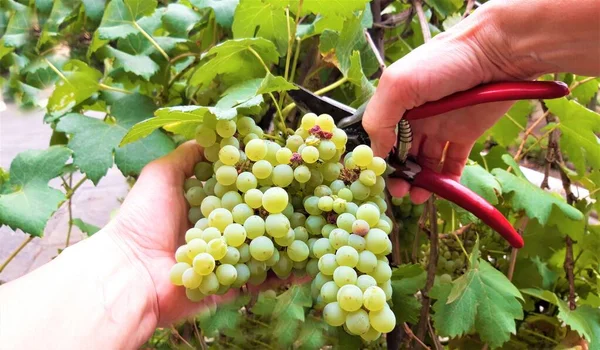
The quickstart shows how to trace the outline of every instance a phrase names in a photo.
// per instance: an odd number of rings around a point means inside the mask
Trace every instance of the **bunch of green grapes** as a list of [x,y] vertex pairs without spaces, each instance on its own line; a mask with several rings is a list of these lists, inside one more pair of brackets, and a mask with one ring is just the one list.
[[368,146],[361,145],[345,155],[347,137],[344,131],[336,127],[331,116],[308,113],[302,118],[300,127],[281,144],[268,140],[252,118],[244,117],[232,120],[207,120],[196,129],[196,141],[203,146],[206,160],[195,165],[195,177],[185,182],[185,196],[191,207],[188,217],[195,226],[186,232],[186,244],[178,248],[175,254],[176,263],[171,270],[171,283],[185,287],[189,300],[198,301],[211,294],[220,294],[248,283],[258,285],[265,281],[270,270],[282,280],[293,274],[308,274],[313,277],[313,296],[322,309],[325,321],[331,325],[342,326],[350,333],[371,341],[392,330],[397,322],[387,302],[391,299],[391,270],[386,255],[393,249],[389,236],[393,222],[384,214],[388,206],[384,198],[385,181],[382,176],[388,166],[382,158],[376,157]]

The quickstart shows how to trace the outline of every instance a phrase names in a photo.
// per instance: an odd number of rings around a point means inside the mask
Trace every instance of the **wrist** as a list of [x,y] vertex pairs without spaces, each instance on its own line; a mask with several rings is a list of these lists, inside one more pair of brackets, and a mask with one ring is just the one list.
[[568,72],[584,75],[600,75],[600,65],[596,57],[600,54],[600,32],[595,24],[597,20],[596,16],[600,11],[600,3],[596,0],[581,0],[575,5],[572,1],[560,0],[551,1],[543,0],[530,0],[525,2],[518,0],[508,0],[504,1],[492,1],[482,6],[479,10],[495,32],[488,51],[504,51],[498,53],[505,58],[499,61],[501,68],[521,78],[534,79],[544,74]]

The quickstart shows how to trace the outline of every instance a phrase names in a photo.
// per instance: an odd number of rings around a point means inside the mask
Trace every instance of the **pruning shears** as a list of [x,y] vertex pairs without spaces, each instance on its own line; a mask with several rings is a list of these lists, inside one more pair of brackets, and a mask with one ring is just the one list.
[[[491,102],[533,99],[551,99],[563,97],[570,93],[565,83],[554,81],[522,81],[518,82],[499,82],[484,84],[471,89],[455,93],[436,101],[429,102],[407,111],[398,127],[402,127],[398,133],[396,148],[388,155],[387,161],[394,170],[389,176],[406,180],[413,186],[420,187],[454,203],[472,213],[506,239],[512,247],[521,248],[524,244],[523,239],[504,216],[493,206],[477,194],[449,177],[419,165],[416,159],[401,153],[398,149],[406,149],[412,139],[407,121],[428,118],[466,107]],[[359,144],[370,144],[369,137],[362,125],[362,119],[367,103],[356,109],[327,97],[321,97],[300,86],[295,86],[299,89],[287,91],[289,95],[301,109],[318,114],[329,114],[335,119],[336,125],[348,134],[347,150],[350,151]]]

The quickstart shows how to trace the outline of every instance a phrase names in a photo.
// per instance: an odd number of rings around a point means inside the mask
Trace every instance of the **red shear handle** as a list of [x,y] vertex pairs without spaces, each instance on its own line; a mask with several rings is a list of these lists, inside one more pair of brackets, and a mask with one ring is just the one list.
[[406,112],[403,118],[407,120],[413,120],[427,118],[454,110],[483,103],[502,101],[507,101],[531,99],[551,99],[565,96],[570,93],[566,84],[556,81],[523,81],[521,82],[500,82],[481,85],[471,89],[453,94],[436,101],[426,103],[410,110]]
[[516,231],[504,216],[493,206],[474,192],[459,183],[444,175],[437,173],[424,167],[415,177],[412,183],[415,186],[420,187],[438,195],[443,198],[452,202],[472,213],[505,238],[513,248],[523,248],[524,242],[522,238]]

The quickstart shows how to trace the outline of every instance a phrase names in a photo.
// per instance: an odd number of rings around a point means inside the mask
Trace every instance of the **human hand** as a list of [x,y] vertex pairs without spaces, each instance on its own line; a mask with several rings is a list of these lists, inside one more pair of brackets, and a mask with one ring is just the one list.
[[218,297],[214,296],[205,298],[201,303],[191,302],[186,296],[184,288],[173,286],[169,279],[169,271],[175,262],[174,255],[175,249],[185,243],[184,234],[191,226],[187,217],[189,207],[184,197],[183,188],[185,179],[193,175],[194,165],[203,159],[203,149],[194,142],[187,142],[178,147],[175,151],[148,164],[141,173],[138,180],[128,195],[114,220],[110,223],[107,231],[117,244],[127,251],[132,259],[137,259],[148,272],[153,282],[157,306],[156,315],[159,325],[168,325],[175,321],[194,314],[204,307],[233,297],[234,292]]
[[[419,47],[386,69],[381,78],[378,87],[365,112],[363,124],[373,143],[372,147],[377,155],[386,157],[396,140],[394,129],[404,113],[409,109],[488,82],[512,80],[529,80],[549,72],[571,71],[577,74],[594,74],[599,66],[595,55],[587,55],[578,47],[596,48],[598,35],[589,24],[590,11],[599,5],[588,0],[581,4],[585,9],[578,9],[565,2],[530,1],[526,4],[512,0],[504,2],[490,2],[481,7],[472,15],[448,31],[435,37],[426,44]],[[422,165],[458,180],[475,141],[510,108],[511,102],[500,102],[470,107],[425,119],[411,121],[414,137],[410,153]],[[400,197],[409,192],[413,203],[424,203],[431,193],[420,188],[412,188],[405,180],[389,179],[390,193]],[[555,28],[570,27],[576,34],[566,36]],[[543,12],[548,18],[541,23],[530,20]],[[563,16],[569,12],[572,16]]]

